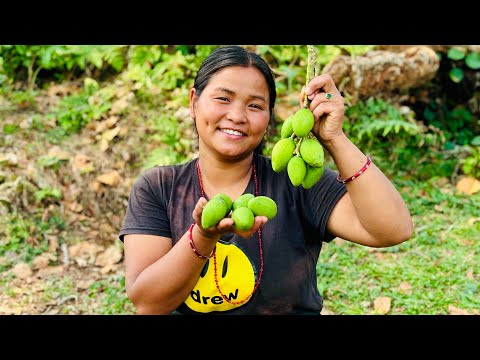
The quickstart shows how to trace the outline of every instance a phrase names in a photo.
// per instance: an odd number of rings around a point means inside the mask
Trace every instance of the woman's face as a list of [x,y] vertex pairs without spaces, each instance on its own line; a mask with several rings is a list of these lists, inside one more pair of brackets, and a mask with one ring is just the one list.
[[199,146],[201,151],[208,151],[221,158],[237,159],[246,157],[258,146],[262,139],[268,124],[270,115],[269,106],[269,95],[268,86],[262,73],[254,67],[231,66],[221,70],[211,77],[207,85],[199,97],[196,97],[194,88],[190,93],[190,114],[196,121],[197,130],[199,135]]

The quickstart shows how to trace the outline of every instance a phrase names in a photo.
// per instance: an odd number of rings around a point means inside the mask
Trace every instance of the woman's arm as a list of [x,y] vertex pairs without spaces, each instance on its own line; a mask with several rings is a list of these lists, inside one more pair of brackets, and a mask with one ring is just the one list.
[[[326,227],[334,235],[361,244],[374,247],[384,247],[398,244],[411,237],[413,230],[411,216],[401,196],[392,184],[373,162],[368,169],[354,180],[346,184],[348,192],[339,201],[332,212]],[[344,100],[329,74],[324,74],[311,79],[305,92],[311,101],[310,109],[314,115],[315,121],[312,131],[331,155],[342,178],[347,178],[357,173],[367,163],[367,157],[347,138],[342,129],[342,125],[344,117]],[[300,99],[304,99],[302,90]]]
[[[169,314],[176,309],[185,301],[196,284],[207,259],[201,258],[194,253],[189,240],[189,231],[187,231],[173,247],[172,239],[158,236],[134,234],[124,236],[124,244],[126,275],[126,293],[135,306],[139,314]],[[232,228],[233,222],[232,218],[224,218],[215,226],[209,229],[204,229],[200,226],[202,210],[207,201],[203,196],[197,203],[192,215],[193,219],[196,224],[192,229],[192,240],[197,251],[206,256],[210,255],[222,233],[233,232],[245,238],[249,237],[269,220],[263,216],[257,216],[251,230],[240,232]]]
[[[357,243],[373,247],[384,247],[398,244],[412,237],[413,226],[410,214],[401,196],[392,184],[373,162],[369,168],[356,179],[346,184],[348,191],[339,201],[333,210],[327,225],[328,229],[332,234]],[[327,149],[332,156],[342,177],[347,178],[354,174],[365,165],[367,158],[346,136],[341,136],[329,144]]]
[[[125,250],[126,284],[126,293],[140,314],[169,314],[173,311],[186,299],[198,280],[200,274],[206,260],[195,255],[190,246],[187,231],[174,247],[170,238],[148,235],[124,235]],[[210,254],[217,240],[204,238],[195,227],[192,231],[192,238],[198,251],[206,255]]]

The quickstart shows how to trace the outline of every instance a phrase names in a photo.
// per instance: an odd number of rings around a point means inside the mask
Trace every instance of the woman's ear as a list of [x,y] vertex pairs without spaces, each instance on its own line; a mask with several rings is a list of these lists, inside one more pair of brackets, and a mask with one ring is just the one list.
[[192,88],[190,91],[189,97],[190,103],[190,115],[195,121],[195,108],[196,92],[195,88]]

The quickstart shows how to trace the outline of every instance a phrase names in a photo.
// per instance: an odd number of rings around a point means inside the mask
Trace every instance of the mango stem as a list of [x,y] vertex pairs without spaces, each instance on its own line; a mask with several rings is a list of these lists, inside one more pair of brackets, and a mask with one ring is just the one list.
[[[315,76],[316,56],[314,48],[312,45],[307,45],[308,51],[308,58],[306,74],[306,80],[305,87]],[[309,109],[309,107],[311,102],[307,97],[306,93],[304,97],[303,108]]]

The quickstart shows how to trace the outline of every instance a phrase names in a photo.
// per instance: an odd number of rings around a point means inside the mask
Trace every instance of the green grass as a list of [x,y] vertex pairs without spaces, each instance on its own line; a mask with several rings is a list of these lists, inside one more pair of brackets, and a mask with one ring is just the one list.
[[113,275],[106,279],[93,283],[88,289],[88,296],[98,302],[97,309],[95,313],[101,315],[126,314],[132,314],[136,311],[133,305],[126,295],[125,288],[125,280],[124,276],[118,275]]
[[480,290],[478,279],[480,273],[480,193],[470,196],[458,194],[452,186],[438,187],[434,178],[424,183],[396,180],[395,184],[402,194],[413,217],[415,228],[414,236],[410,240],[394,247],[378,249],[372,249],[347,242],[332,242],[324,246],[317,267],[319,292],[323,295],[325,307],[337,314],[374,314],[373,302],[377,297],[384,296],[390,297],[392,301],[390,314],[448,314],[449,304],[472,313],[480,308]]
[[52,278],[47,280],[42,299],[44,303],[52,303],[57,304],[60,314],[89,314],[102,315],[125,314],[133,314],[135,311],[133,305],[127,297],[125,291],[125,281],[123,275],[112,275],[108,277],[91,283],[86,290],[80,291],[76,288],[74,280],[69,276]]

